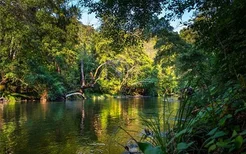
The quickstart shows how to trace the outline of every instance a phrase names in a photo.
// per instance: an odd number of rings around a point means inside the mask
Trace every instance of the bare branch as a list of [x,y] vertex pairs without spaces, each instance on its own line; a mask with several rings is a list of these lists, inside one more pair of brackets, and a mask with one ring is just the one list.
[[65,96],[66,98],[74,95],[79,95],[83,97],[85,100],[85,96],[80,92],[75,92],[73,93],[68,94]]
[[111,62],[112,61],[108,61],[98,66],[93,76],[94,78],[95,79],[100,68],[105,65]]

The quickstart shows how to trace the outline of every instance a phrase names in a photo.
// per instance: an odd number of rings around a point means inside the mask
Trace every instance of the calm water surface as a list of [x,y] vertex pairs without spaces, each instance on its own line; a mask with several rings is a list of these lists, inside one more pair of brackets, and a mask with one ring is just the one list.
[[130,138],[124,131],[118,129],[119,125],[130,132],[129,133],[138,139],[139,138],[144,127],[140,117],[147,117],[169,115],[174,116],[179,106],[179,103],[168,103],[168,107],[164,108],[164,103],[162,99],[152,98],[133,98],[129,99],[118,99],[96,100],[87,100],[60,102],[51,102],[44,104],[36,102],[30,102],[10,104],[0,104],[0,153],[3,154],[7,153],[20,154],[81,154],[94,153],[119,154],[125,151],[121,145],[126,145]]

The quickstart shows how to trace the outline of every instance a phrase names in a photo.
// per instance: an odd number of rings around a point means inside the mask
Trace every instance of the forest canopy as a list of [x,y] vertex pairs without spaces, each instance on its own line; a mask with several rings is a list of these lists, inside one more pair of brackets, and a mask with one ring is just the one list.
[[[221,2],[207,1],[168,1],[164,0],[124,1],[95,1],[89,0],[76,2],[67,0],[55,1],[6,1],[0,3],[0,17],[1,75],[1,95],[5,97],[15,95],[20,98],[34,99],[43,98],[52,100],[63,98],[65,94],[79,89],[82,83],[81,74],[81,61],[83,61],[84,83],[93,83],[93,88],[86,90],[90,93],[105,93],[113,95],[149,95],[154,96],[163,95],[164,92],[177,93],[179,88],[189,82],[187,79],[192,77],[196,80],[200,80],[195,68],[204,69],[200,73],[209,72],[215,80],[221,83],[225,83],[233,78],[236,82],[240,77],[244,78],[244,52],[239,52],[244,50],[245,33],[243,24],[245,20],[243,10],[245,6],[244,1],[225,1]],[[173,32],[168,20],[177,17],[181,17],[186,10],[194,10],[194,20],[188,23],[188,27],[180,31],[180,34]],[[102,23],[98,30],[80,23],[81,11],[85,7],[95,13]],[[102,63],[108,63],[98,69],[96,76],[91,76]]]
[[[178,37],[180,46],[184,46],[184,41],[181,40],[176,33],[172,32],[172,28],[167,20],[163,18],[158,18],[156,13],[162,8],[156,9],[159,3],[153,3],[153,8],[148,9],[148,17],[144,18],[139,14],[131,17],[134,17],[130,23],[137,23],[128,27],[124,17],[128,18],[126,14],[126,8],[119,8],[123,17],[117,17],[112,14],[112,8],[104,6],[104,2],[98,1],[98,4],[94,4],[90,1],[77,3],[65,0],[59,1],[5,1],[0,3],[1,19],[0,35],[1,57],[1,96],[6,97],[14,96],[15,98],[26,99],[42,99],[46,100],[63,99],[66,94],[70,92],[79,90],[82,84],[80,64],[83,60],[84,74],[84,82],[88,84],[94,82],[93,87],[87,90],[90,93],[96,93],[116,95],[149,95],[153,96],[162,95],[164,90],[168,90],[173,91],[177,85],[176,76],[172,68],[174,64],[164,64],[170,67],[163,68],[164,63],[160,61],[157,62],[155,57],[160,57],[161,52],[166,52],[159,48],[170,48],[170,44],[175,41],[168,38],[168,42],[164,42],[160,43],[162,39],[156,34],[162,31],[163,35],[167,34],[171,37]],[[80,23],[81,8],[86,6],[92,11],[101,10],[102,7],[110,11],[102,11],[97,14],[102,23],[100,27],[97,31],[93,27],[84,25]],[[133,4],[128,8],[132,7],[139,9],[146,6],[150,1],[145,4]],[[90,75],[96,72],[98,66],[109,61],[112,62],[100,68],[94,78]],[[131,3],[124,1],[121,6],[122,7]],[[165,79],[162,79],[162,75],[166,75]],[[134,26],[135,28],[131,30],[129,28]],[[171,50],[177,50],[173,46]],[[155,42],[159,42],[157,47]],[[143,13],[147,15],[145,10]],[[138,21],[141,17],[142,21]]]

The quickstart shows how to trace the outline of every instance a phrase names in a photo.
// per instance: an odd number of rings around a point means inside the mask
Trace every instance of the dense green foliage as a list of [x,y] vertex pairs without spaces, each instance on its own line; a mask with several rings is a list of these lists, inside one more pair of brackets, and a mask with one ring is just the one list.
[[[178,8],[176,14],[181,15],[184,9],[196,9],[196,16],[188,28],[184,29],[180,32],[180,36],[189,44],[190,49],[181,51],[176,60],[177,72],[180,78],[179,83],[181,89],[182,95],[181,106],[172,130],[166,122],[161,129],[154,126],[160,125],[160,120],[147,120],[146,123],[148,128],[152,131],[157,134],[154,138],[150,137],[153,144],[157,141],[162,141],[154,145],[162,147],[163,153],[244,153],[245,149],[245,139],[246,135],[245,128],[245,123],[246,117],[245,112],[246,108],[245,97],[245,35],[245,26],[242,25],[245,20],[245,11],[246,3],[242,0],[234,1],[200,1],[193,3],[196,1],[185,1],[179,5],[171,4]],[[158,135],[161,130],[167,132],[166,136]],[[191,86],[194,92],[193,94],[189,93]]]
[[[164,18],[158,19],[157,16],[153,16],[146,26],[149,29],[142,30],[137,28],[133,31],[129,31],[125,28],[119,26],[118,19],[109,14],[100,16],[102,24],[97,31],[92,27],[82,25],[79,21],[80,14],[79,7],[74,5],[69,1],[58,1],[51,2],[45,0],[36,2],[30,1],[7,1],[0,4],[1,18],[0,37],[1,55],[0,64],[1,68],[0,79],[1,88],[0,95],[6,98],[13,96],[24,99],[37,99],[48,100],[63,99],[66,93],[79,90],[81,85],[81,79],[80,64],[82,59],[84,66],[85,83],[92,83],[92,74],[96,81],[95,87],[86,90],[86,92],[116,95],[149,95],[153,96],[162,95],[164,91],[171,88],[171,92],[177,85],[176,76],[174,73],[174,63],[167,63],[161,60],[165,53],[170,48],[175,52],[179,47],[168,47],[179,38],[177,34],[171,32],[172,28]],[[170,49],[169,59],[175,59]],[[149,44],[151,48],[146,48],[144,44]],[[181,42],[177,42],[178,46],[183,46]],[[168,43],[164,41],[168,39]]]
[[183,31],[183,35],[190,43],[194,42],[192,49],[180,56],[180,69],[184,74],[183,82],[186,82],[186,86],[192,86],[195,90],[195,94],[184,102],[188,103],[182,108],[189,105],[191,114],[186,115],[187,119],[190,118],[193,120],[181,124],[183,129],[189,129],[191,134],[185,134],[180,137],[181,141],[195,142],[187,149],[204,153],[208,152],[223,153],[240,153],[245,151],[245,131],[245,127],[244,122],[246,118],[245,113],[245,70],[245,28],[242,23],[246,19],[244,11],[246,6],[245,1],[236,0],[238,1],[230,1],[216,2],[212,1],[200,2],[196,7],[199,12],[194,22],[189,29]]
[[74,6],[70,6],[67,1],[62,1],[51,3],[48,1],[4,1],[0,6],[1,17],[0,18],[0,50],[1,58],[0,62],[1,72],[0,79],[1,77],[1,95],[7,95],[14,92],[21,94],[26,94],[26,97],[32,96],[36,97],[46,95],[48,90],[51,99],[60,96],[66,89],[65,83],[70,79],[67,76],[68,72],[73,65],[76,65],[75,61],[76,57],[74,56],[75,52],[74,47],[76,43],[78,23],[77,18],[79,14],[78,9]]

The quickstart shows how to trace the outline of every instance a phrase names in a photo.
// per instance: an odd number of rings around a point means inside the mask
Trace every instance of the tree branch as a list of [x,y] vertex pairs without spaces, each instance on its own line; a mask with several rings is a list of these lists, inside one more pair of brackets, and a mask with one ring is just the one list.
[[85,96],[80,92],[75,92],[73,93],[68,94],[65,96],[66,98],[74,95],[79,95],[83,97],[85,100]]

